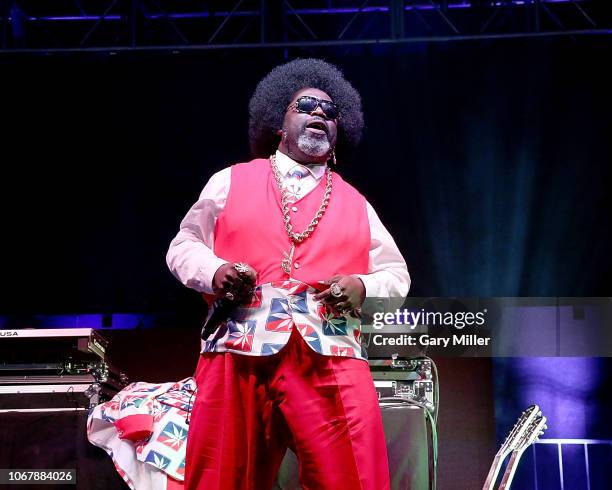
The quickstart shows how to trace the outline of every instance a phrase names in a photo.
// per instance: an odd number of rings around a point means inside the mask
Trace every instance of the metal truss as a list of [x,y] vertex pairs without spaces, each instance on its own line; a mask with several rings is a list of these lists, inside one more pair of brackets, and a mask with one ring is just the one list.
[[608,0],[356,0],[240,0],[236,1],[150,0],[0,0],[1,52],[106,51],[131,50],[189,50],[342,46],[495,38],[549,36],[612,35],[612,9]]

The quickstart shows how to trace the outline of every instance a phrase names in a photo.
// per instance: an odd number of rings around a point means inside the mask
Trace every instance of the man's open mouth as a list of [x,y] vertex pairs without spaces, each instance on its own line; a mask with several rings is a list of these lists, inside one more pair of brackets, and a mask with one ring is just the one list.
[[327,127],[323,121],[314,120],[306,124],[306,130],[316,134],[323,134],[327,135]]

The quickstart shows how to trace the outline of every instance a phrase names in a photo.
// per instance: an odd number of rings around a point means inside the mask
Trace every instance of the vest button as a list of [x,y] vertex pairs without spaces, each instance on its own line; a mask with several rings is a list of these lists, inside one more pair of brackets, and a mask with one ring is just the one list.
[[293,205],[292,210],[293,212],[297,212],[298,210],[298,208],[294,206]]
[[294,268],[297,269],[299,269],[299,263],[297,262],[294,263]]

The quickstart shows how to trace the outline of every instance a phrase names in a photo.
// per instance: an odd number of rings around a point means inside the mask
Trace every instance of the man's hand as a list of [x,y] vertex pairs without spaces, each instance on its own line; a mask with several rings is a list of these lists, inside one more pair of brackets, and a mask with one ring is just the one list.
[[212,288],[215,295],[220,298],[225,297],[231,301],[241,303],[250,298],[255,285],[257,275],[254,269],[246,264],[240,263],[226,263],[218,268],[213,278]]
[[[351,312],[355,313],[362,304],[365,299],[366,292],[364,284],[358,277],[347,275],[336,275],[324,281],[320,281],[320,283],[331,286],[312,297],[316,300],[333,307],[338,313]],[[335,296],[332,293],[333,289],[342,294]],[[337,284],[337,287],[331,285]]]

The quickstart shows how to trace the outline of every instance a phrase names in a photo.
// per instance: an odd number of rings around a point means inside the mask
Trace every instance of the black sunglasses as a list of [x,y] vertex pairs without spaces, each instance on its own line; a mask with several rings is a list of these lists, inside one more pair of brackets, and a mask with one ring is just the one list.
[[331,101],[322,100],[312,96],[300,96],[292,106],[295,111],[301,113],[312,113],[320,106],[326,118],[332,120],[338,119],[340,115],[339,107]]

